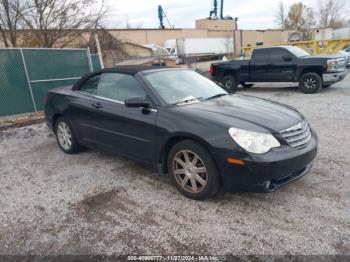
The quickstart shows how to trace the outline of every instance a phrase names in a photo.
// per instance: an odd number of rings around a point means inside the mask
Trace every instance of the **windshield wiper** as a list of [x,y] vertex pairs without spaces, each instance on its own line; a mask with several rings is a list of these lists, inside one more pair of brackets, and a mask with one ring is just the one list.
[[190,97],[186,98],[180,101],[173,104],[174,105],[185,104],[193,101],[197,101],[199,102],[202,97]]
[[213,96],[207,98],[206,100],[207,100],[220,97],[227,95],[229,94],[226,93],[219,93],[221,94],[217,94]]

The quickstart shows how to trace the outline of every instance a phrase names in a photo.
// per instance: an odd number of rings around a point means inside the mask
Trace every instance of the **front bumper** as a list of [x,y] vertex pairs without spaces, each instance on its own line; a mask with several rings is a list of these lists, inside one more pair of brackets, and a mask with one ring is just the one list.
[[327,73],[322,75],[323,79],[323,83],[335,83],[340,81],[344,79],[345,78],[347,74],[347,70],[345,70],[341,72],[331,73]]
[[230,191],[269,192],[274,191],[280,187],[305,175],[311,170],[313,161],[317,153],[317,145],[318,143],[316,134],[313,131],[313,136],[308,145],[302,149],[297,149],[286,146],[271,151],[261,156],[255,156],[244,159],[241,159],[245,162],[244,166],[228,164],[226,159],[233,156],[234,152],[219,153],[214,155],[219,167],[222,179],[223,191]]

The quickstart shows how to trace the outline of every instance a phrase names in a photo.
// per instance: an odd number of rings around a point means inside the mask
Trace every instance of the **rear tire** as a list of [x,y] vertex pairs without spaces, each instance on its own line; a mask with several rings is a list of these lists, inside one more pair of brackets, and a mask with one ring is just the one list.
[[64,153],[71,154],[77,153],[81,150],[81,146],[79,145],[77,141],[73,130],[69,122],[63,117],[61,117],[56,120],[54,131],[56,136],[57,142],[59,146]]
[[237,81],[235,77],[231,75],[227,75],[223,77],[221,82],[224,87],[224,88],[233,93],[237,91],[237,85],[238,85]]
[[167,163],[170,176],[172,181],[177,189],[184,195],[190,198],[198,200],[204,200],[214,196],[218,193],[220,182],[219,173],[214,160],[211,155],[207,150],[207,149],[197,142],[190,140],[185,140],[178,143],[170,150]]
[[301,91],[302,92],[306,94],[310,94],[317,93],[322,87],[322,80],[320,76],[316,73],[307,73],[303,75],[302,75],[299,80],[299,88]]

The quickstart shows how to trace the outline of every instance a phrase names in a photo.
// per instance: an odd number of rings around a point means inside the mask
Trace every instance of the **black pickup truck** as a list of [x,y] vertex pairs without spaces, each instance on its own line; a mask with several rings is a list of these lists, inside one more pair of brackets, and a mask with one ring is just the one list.
[[251,60],[235,60],[224,62],[215,63],[211,65],[210,70],[211,76],[213,80],[220,83],[232,92],[236,91],[238,85],[240,84],[244,87],[251,87],[253,82],[299,82],[299,89],[304,93],[316,93],[323,87],[328,87],[336,82],[343,80],[347,74],[345,57],[339,56],[312,56],[301,48],[290,46],[277,46],[279,47],[259,48],[255,49],[252,54]]

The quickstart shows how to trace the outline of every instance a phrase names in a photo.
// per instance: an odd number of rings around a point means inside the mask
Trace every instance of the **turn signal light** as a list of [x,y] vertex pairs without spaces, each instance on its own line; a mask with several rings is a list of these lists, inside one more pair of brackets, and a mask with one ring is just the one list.
[[240,165],[245,165],[245,162],[241,160],[233,158],[229,157],[231,158],[227,158],[227,162],[231,164]]

